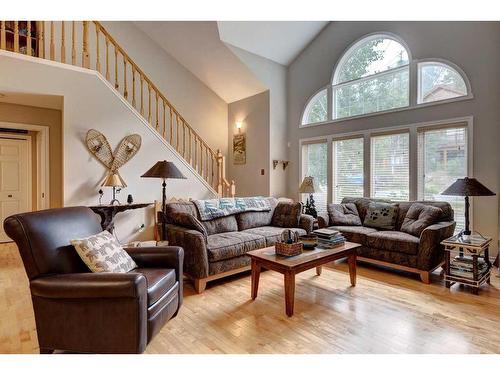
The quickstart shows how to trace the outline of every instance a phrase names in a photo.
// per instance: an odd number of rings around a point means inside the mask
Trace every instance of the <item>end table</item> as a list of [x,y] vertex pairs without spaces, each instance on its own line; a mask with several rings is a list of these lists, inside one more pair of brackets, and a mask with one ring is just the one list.
[[440,242],[445,248],[445,283],[447,288],[450,288],[454,283],[458,283],[471,286],[474,294],[478,294],[480,286],[485,283],[490,283],[491,271],[492,265],[489,258],[489,245],[493,239],[476,235],[471,235],[467,237],[463,237],[457,235]]

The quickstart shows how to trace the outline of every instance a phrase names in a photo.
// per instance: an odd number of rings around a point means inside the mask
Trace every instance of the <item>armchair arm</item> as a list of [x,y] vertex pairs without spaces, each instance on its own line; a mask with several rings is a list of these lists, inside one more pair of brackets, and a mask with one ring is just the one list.
[[166,268],[175,269],[176,273],[176,280],[182,280],[184,253],[183,248],[178,246],[159,246],[157,247],[140,247],[126,248],[124,249],[132,258],[139,267],[162,268]]
[[301,214],[300,216],[299,223],[299,227],[305,230],[308,234],[312,232],[314,223],[314,217],[310,215],[305,214]]
[[318,223],[318,227],[321,228],[325,228],[329,226],[329,217],[328,213],[318,213],[318,218],[317,216]]
[[138,298],[146,294],[147,286],[145,277],[141,274],[133,273],[70,273],[47,276],[32,280],[30,283],[31,292],[33,296],[52,299],[117,298]]
[[445,239],[452,236],[455,230],[456,222],[452,221],[447,222],[439,222],[424,229],[420,237],[420,242],[417,263],[418,268],[422,270],[431,270],[441,262],[443,258],[443,247],[440,243]]
[[169,244],[182,247],[184,250],[184,267],[185,273],[194,278],[204,278],[208,277],[208,258],[206,244],[207,246],[207,238],[201,232],[191,229],[187,229],[176,225],[168,224],[167,227],[167,236]]

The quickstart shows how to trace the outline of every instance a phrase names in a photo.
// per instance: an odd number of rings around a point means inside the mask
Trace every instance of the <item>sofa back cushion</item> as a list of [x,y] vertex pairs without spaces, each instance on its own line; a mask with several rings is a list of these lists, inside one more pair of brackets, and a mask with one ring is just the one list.
[[408,202],[398,202],[399,207],[398,218],[396,225],[396,230],[400,230],[406,217],[407,213],[411,206],[415,203],[423,204],[423,205],[436,207],[441,209],[441,215],[437,221],[454,221],[454,212],[451,206],[448,202],[440,201],[412,201]]
[[362,224],[356,205],[353,203],[347,203],[343,204],[329,204],[327,207],[329,217],[329,221],[330,225],[338,225],[357,226],[361,226]]
[[292,203],[294,202],[289,202],[279,201],[274,211],[271,223],[273,226],[289,228],[295,228],[299,227],[300,216],[302,209],[302,205],[300,202]]
[[270,225],[273,217],[274,211],[278,203],[277,199],[273,197],[264,198],[269,202],[271,207],[271,211],[255,212],[244,212],[236,215],[238,230],[240,231],[257,227],[268,226]]
[[238,225],[236,220],[235,215],[228,216],[200,222],[206,229],[208,235],[229,232],[233,232],[238,231]]
[[171,202],[166,204],[165,209],[166,217],[166,221],[169,223],[176,224],[172,222],[172,214],[180,212],[189,214],[193,216],[199,220],[198,212],[196,206],[191,202]]
[[390,201],[389,200],[379,199],[360,197],[346,197],[342,200],[341,204],[353,203],[355,204],[360,218],[362,223],[364,223],[367,213],[369,205],[373,202],[381,202],[390,203]]
[[421,203],[413,203],[407,212],[405,218],[403,222],[400,231],[410,234],[414,236],[419,237],[425,228],[437,222],[443,213],[441,208],[435,207],[430,205],[426,205]]
[[192,215],[188,213],[184,212],[171,212],[170,215],[170,221],[171,223],[182,227],[191,229],[196,230],[202,233],[206,237],[208,234],[206,229],[198,219]]
[[395,228],[398,215],[398,205],[393,203],[377,202],[372,202],[369,206],[367,212],[363,225],[368,227],[387,230],[394,230]]

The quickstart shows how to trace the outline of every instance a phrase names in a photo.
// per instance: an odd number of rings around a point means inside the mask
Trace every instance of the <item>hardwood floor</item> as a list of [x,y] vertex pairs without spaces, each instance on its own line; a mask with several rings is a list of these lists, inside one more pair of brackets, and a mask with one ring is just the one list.
[[[261,273],[258,298],[252,302],[250,295],[250,273],[211,283],[203,294],[197,295],[190,283],[186,282],[184,304],[178,316],[167,324],[147,348],[147,353],[500,353],[500,279],[493,276],[491,287],[482,287],[479,296],[472,295],[468,290],[454,286],[451,291],[445,288],[438,273],[431,274],[431,285],[422,284],[417,277],[360,264],[357,270],[357,286],[351,287],[346,262],[323,268],[322,274],[317,277],[315,269],[296,275],[295,315],[287,319],[284,309],[283,275],[270,271]],[[36,333],[27,280],[15,245],[0,245],[0,353],[37,353],[38,349]]]

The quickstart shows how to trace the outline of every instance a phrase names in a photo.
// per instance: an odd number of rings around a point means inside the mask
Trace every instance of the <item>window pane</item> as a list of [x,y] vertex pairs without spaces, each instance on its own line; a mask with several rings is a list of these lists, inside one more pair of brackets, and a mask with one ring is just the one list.
[[334,118],[341,118],[376,112],[385,110],[407,106],[409,105],[409,68],[407,67],[402,69],[390,72],[386,74],[377,75],[372,78],[354,82],[338,87],[334,87]]
[[352,139],[333,141],[333,202],[340,203],[344,197],[361,197],[364,195],[363,172],[363,138]]
[[394,200],[409,200],[409,133],[401,133],[399,134],[376,136],[371,138],[371,196],[375,198],[382,198]]
[[467,95],[467,88],[465,82],[460,74],[455,70],[449,66],[441,63],[422,63],[418,65],[419,67],[419,103],[424,103],[448,99]]
[[[315,205],[318,213],[326,212],[327,198],[327,142],[323,143],[320,143],[304,145],[302,149],[303,161],[303,169],[302,177],[309,176],[314,177],[315,189],[315,193],[313,196],[315,201]],[[302,196],[302,201],[305,202],[309,195],[304,193]]]
[[448,196],[439,195],[443,191],[457,179],[467,176],[467,128],[463,127],[456,128],[450,128],[424,131],[419,133],[418,144],[418,193],[419,199],[446,201],[451,204],[455,212],[455,219],[457,223],[456,231],[463,230],[465,226],[464,211],[464,197]]
[[338,84],[352,80],[382,72],[387,70],[406,65],[409,63],[408,54],[405,48],[399,43],[391,39],[380,37],[375,39],[369,38],[365,41],[355,46],[347,53],[340,66],[334,84]]
[[326,121],[327,119],[327,90],[325,89],[314,96],[309,102],[306,107],[303,118],[302,124],[309,124]]

